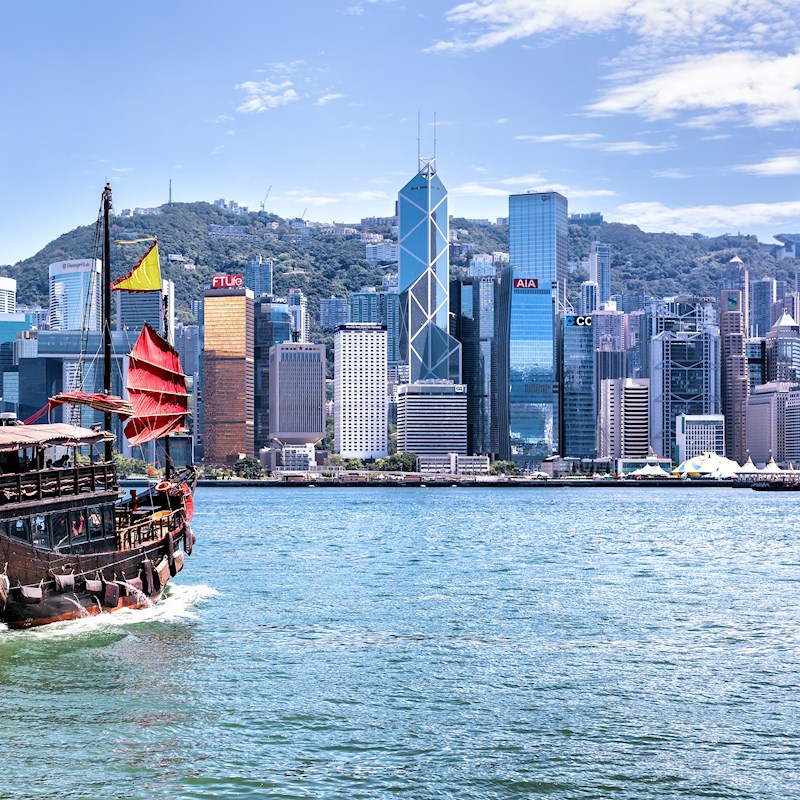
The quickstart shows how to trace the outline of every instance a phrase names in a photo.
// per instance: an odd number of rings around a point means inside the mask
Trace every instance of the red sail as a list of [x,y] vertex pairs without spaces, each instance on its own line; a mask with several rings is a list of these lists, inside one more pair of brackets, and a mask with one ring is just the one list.
[[146,322],[144,327],[130,355],[128,378],[128,394],[134,413],[125,426],[125,434],[133,446],[163,437],[171,433],[186,430],[185,421],[188,408],[188,394],[177,351]]

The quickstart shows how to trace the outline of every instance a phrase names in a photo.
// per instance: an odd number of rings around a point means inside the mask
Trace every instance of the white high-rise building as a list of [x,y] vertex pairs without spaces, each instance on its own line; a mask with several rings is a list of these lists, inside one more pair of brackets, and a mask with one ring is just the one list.
[[101,303],[100,299],[101,263],[100,259],[82,259],[52,263],[49,267],[50,324],[51,330],[99,330]]
[[414,453],[418,455],[445,455],[452,453],[467,455],[467,391],[465,385],[443,380],[427,380],[398,386],[397,409],[397,451]]
[[649,379],[602,379],[600,386],[600,399],[598,419],[598,456],[602,458],[647,458],[649,446]]
[[379,458],[388,455],[387,413],[388,409],[387,384],[387,331],[385,326],[366,323],[349,323],[338,328],[334,335],[334,413],[335,451],[346,458]]
[[309,322],[307,310],[307,299],[301,289],[297,288],[289,289],[287,300],[288,308],[292,318],[292,330],[293,340],[302,343],[307,343],[309,340]]
[[682,463],[687,460],[700,456],[705,453],[715,453],[720,456],[725,456],[725,440],[724,415],[700,415],[678,414],[676,418],[676,436],[677,462]]
[[0,277],[0,313],[15,313],[16,309],[16,301],[17,281],[9,277]]

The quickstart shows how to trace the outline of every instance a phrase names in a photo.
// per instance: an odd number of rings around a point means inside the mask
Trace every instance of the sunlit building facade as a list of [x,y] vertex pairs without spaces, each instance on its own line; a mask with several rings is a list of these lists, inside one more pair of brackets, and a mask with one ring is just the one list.
[[563,319],[562,335],[561,426],[561,439],[560,454],[566,457],[593,458],[596,454],[596,438],[595,355],[591,316],[566,315]]
[[252,457],[254,453],[254,333],[253,292],[247,288],[208,289],[204,296],[204,451],[206,464],[219,465],[233,462],[242,456]]
[[101,261],[97,259],[83,259],[52,263],[49,268],[50,330],[98,330],[100,317],[100,295]]

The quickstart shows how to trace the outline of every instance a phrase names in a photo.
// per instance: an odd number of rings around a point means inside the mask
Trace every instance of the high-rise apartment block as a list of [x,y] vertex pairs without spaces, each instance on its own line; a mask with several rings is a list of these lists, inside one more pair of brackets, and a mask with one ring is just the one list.
[[388,409],[387,385],[386,330],[384,326],[365,323],[349,323],[338,328],[334,335],[334,417],[335,451],[346,458],[379,458],[388,455],[387,413]]
[[8,277],[0,277],[0,313],[16,313],[16,301],[17,283],[16,279]]
[[787,409],[790,394],[800,394],[800,385],[784,382],[769,382],[752,389],[748,402],[747,415],[747,437],[749,453],[754,463],[763,465],[772,458],[779,463],[787,463],[786,439],[787,427],[786,423]]
[[378,291],[372,287],[364,287],[359,291],[350,293],[350,321],[356,323],[368,323],[386,326],[387,332],[387,357],[389,365],[395,366],[401,363],[399,317],[399,294],[392,290]]
[[212,289],[205,291],[203,312],[204,320],[204,455],[207,464],[223,464],[232,462],[243,456],[252,457],[254,453],[254,341],[253,292],[241,287]]
[[49,265],[50,330],[99,330],[101,300],[100,295],[101,262],[98,258],[57,262]]
[[325,392],[326,360],[325,345],[292,342],[274,344],[270,350],[270,387],[269,420],[270,438],[284,444],[302,444],[319,442],[325,435]]
[[600,407],[598,417],[598,457],[603,458],[647,459],[649,448],[649,382],[646,378],[637,380],[621,378],[614,380],[605,380],[601,382],[600,395]]
[[578,305],[578,313],[581,315],[592,315],[599,307],[599,288],[596,282],[589,280],[581,283]]
[[611,299],[611,245],[594,241],[591,246],[590,257],[590,280],[596,283],[599,288],[599,304],[606,303]]
[[749,305],[750,331],[751,337],[763,337],[770,330],[772,323],[771,317],[773,304],[777,302],[777,284],[774,278],[766,277],[761,280],[749,282],[749,289],[750,296]]
[[164,279],[162,283],[162,289],[161,293],[153,291],[135,292],[118,291],[114,293],[116,301],[116,330],[141,331],[145,322],[162,335],[165,335],[165,314],[169,332],[169,341],[174,344],[175,320],[175,306],[174,285],[172,281]]
[[399,452],[410,452],[419,455],[445,455],[452,453],[467,455],[467,401],[466,386],[452,382],[431,380],[398,386],[397,413],[397,448]]
[[264,259],[261,255],[257,255],[246,263],[245,270],[245,286],[253,291],[255,298],[265,295],[271,295],[273,291],[273,260],[268,258]]
[[410,381],[445,379],[459,383],[461,379],[461,351],[459,343],[449,334],[449,227],[447,191],[436,172],[434,160],[423,159],[418,172],[400,191],[398,197],[399,222],[400,358],[409,365]]
[[335,331],[338,326],[347,324],[350,320],[350,308],[348,299],[332,297],[320,299],[320,328],[324,331]]
[[288,293],[287,300],[288,308],[292,318],[292,340],[303,343],[308,342],[309,329],[310,327],[307,308],[307,298],[300,288],[291,288]]
[[771,329],[766,333],[765,338],[767,377],[768,381],[800,383],[800,327],[790,315],[784,313]]

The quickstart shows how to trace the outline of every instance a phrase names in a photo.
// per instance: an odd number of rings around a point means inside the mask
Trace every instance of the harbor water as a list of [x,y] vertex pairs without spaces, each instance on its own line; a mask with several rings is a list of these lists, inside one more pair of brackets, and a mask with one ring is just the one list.
[[164,601],[150,608],[19,632],[0,630],[0,798],[210,799],[215,798],[777,798],[800,797],[800,548],[796,523],[800,494],[724,489],[231,489],[199,489],[194,527],[198,545]]

